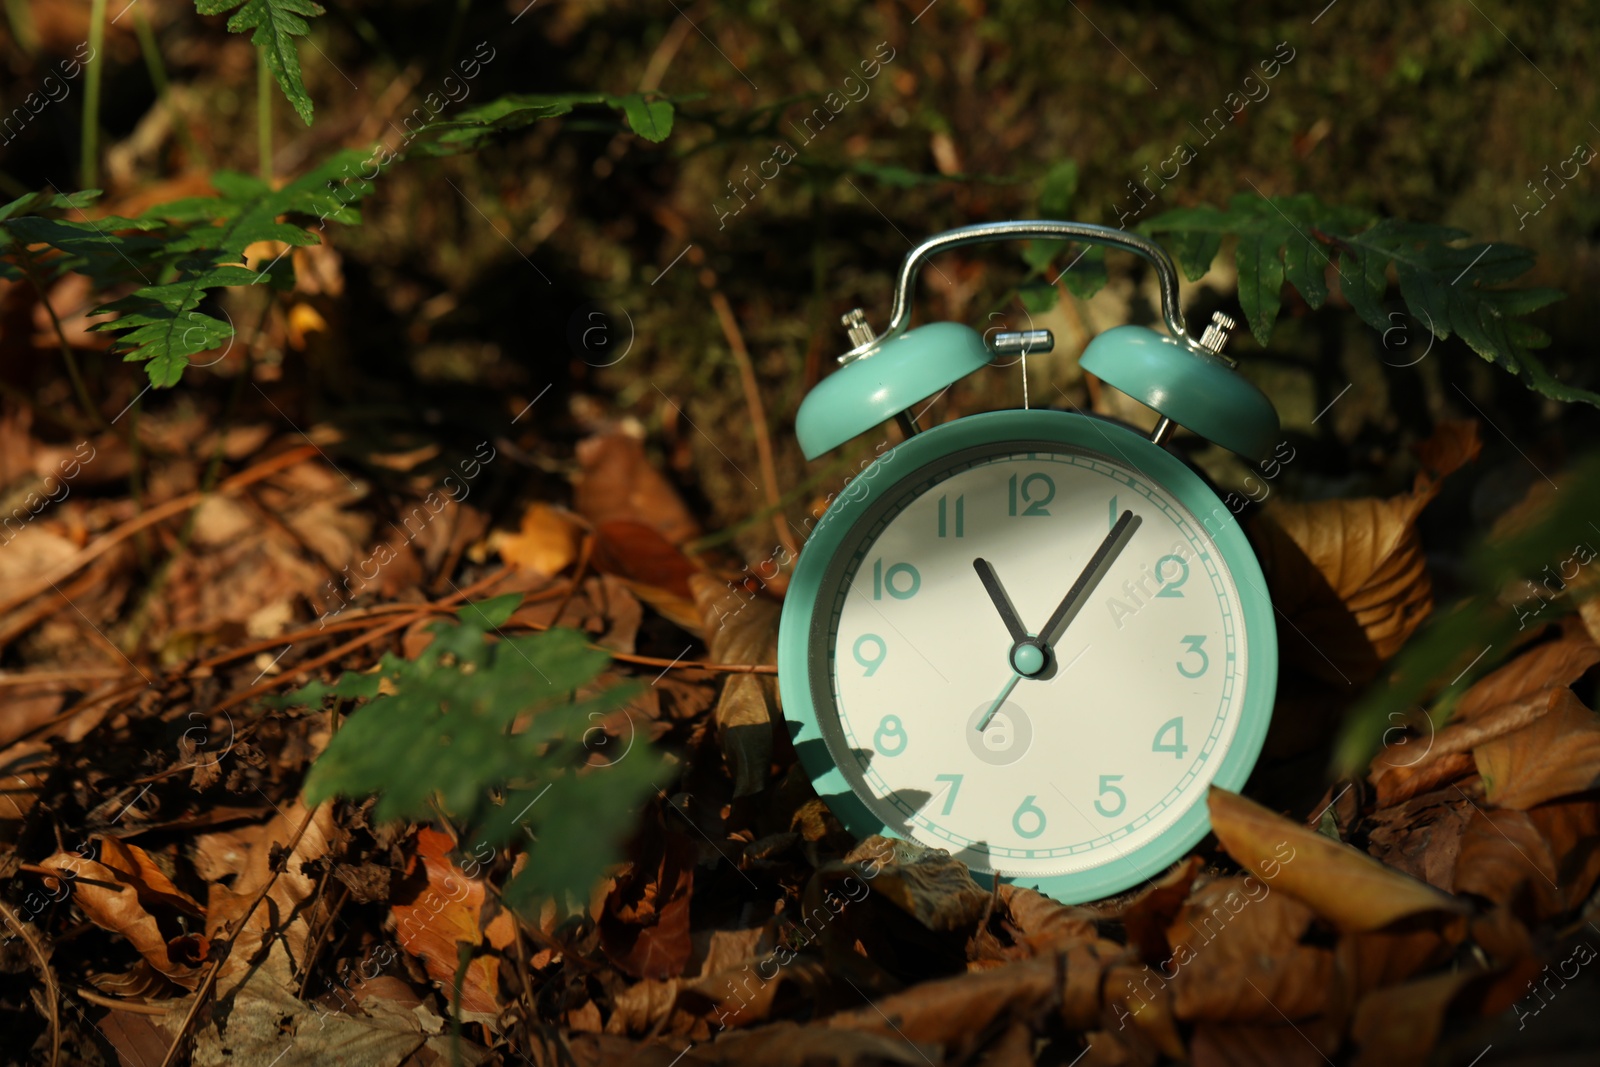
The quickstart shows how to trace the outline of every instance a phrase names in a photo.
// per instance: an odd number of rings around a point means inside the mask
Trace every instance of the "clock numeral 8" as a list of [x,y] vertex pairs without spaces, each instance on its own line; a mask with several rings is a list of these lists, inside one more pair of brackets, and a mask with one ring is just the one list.
[[899,563],[891,565],[885,573],[882,559],[874,560],[873,571],[873,600],[881,600],[885,589],[894,599],[905,600],[915,596],[920,588],[920,574],[914,566],[908,563]]
[[879,755],[886,757],[898,756],[905,751],[908,741],[908,737],[898,716],[890,714],[883,717],[873,739],[874,747]]
[[[853,647],[853,654],[856,662],[864,668],[864,676],[871,677],[882,664],[886,656],[886,643],[880,636],[867,632],[857,639]],[[876,654],[870,659],[863,655],[863,647],[870,644],[876,644]]]
[[1113,817],[1121,814],[1126,809],[1127,799],[1125,792],[1113,783],[1121,780],[1124,775],[1100,775],[1099,780],[1099,794],[1102,798],[1113,794],[1115,798],[1115,806],[1110,808],[1103,805],[1102,800],[1098,799],[1094,802],[1094,806],[1101,815],[1107,817]]
[[[1026,839],[1038,838],[1043,832],[1046,826],[1046,817],[1044,812],[1033,803],[1036,795],[1027,795],[1013,815],[1013,828],[1017,835]],[[1025,829],[1023,823],[1025,815],[1032,817],[1036,822],[1032,829]]]
[[[1037,472],[1020,479],[1020,495],[1022,503],[1026,505],[1021,514],[1025,516],[1049,516],[1047,506],[1053,500],[1056,490],[1053,480],[1049,475]],[[1009,481],[1009,516],[1018,516],[1019,476],[1014,474]]]

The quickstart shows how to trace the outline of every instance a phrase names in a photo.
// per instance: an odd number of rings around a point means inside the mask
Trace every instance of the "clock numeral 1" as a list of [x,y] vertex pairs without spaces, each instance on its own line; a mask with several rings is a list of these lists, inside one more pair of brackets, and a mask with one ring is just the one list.
[[1020,514],[1026,516],[1049,516],[1047,505],[1053,500],[1056,490],[1053,480],[1048,474],[1036,472],[1020,479],[1015,473],[1009,480],[1009,516],[1018,516],[1019,495],[1025,507]]
[[[958,495],[955,500],[954,507],[954,536],[958,538],[964,537],[964,495]],[[941,496],[938,501],[937,522],[937,536],[943,538],[948,536],[947,529],[947,520],[948,500],[947,496]]]
[[895,757],[904,752],[908,743],[908,737],[898,716],[890,714],[883,717],[873,739],[874,747],[880,756]]
[[1109,510],[1109,525],[1108,529],[1114,528],[1119,515],[1117,508],[1118,497],[1115,495],[1110,499]]
[[[1162,586],[1156,593],[1155,597],[1183,597],[1180,587],[1186,583],[1189,578],[1189,568],[1186,560],[1177,555],[1166,555],[1157,560],[1154,567],[1154,574]],[[1165,567],[1170,562],[1178,567],[1175,573]]]
[[920,574],[914,566],[908,563],[892,564],[885,572],[882,559],[874,560],[873,571],[873,600],[882,600],[885,589],[895,599],[904,600],[915,596],[920,587]]
[[[1169,720],[1160,727],[1154,739],[1152,746],[1152,752],[1170,752],[1178,759],[1182,759],[1189,747],[1183,743],[1183,718],[1179,716]],[[1169,744],[1163,740],[1170,732],[1172,739]]]
[[1184,656],[1199,655],[1199,666],[1192,671],[1185,667],[1183,660],[1176,661],[1176,665],[1180,674],[1189,679],[1199,678],[1205,673],[1209,665],[1209,659],[1202,646],[1206,636],[1194,635],[1181,637],[1182,642],[1187,646],[1188,651]]
[[[1043,832],[1046,826],[1046,817],[1044,812],[1033,803],[1036,795],[1027,795],[1013,815],[1013,830],[1022,838],[1031,839],[1039,837]],[[1032,829],[1024,829],[1023,820],[1025,815],[1037,820]]]
[[1115,806],[1108,809],[1099,798],[1095,800],[1094,807],[1102,816],[1113,817],[1122,813],[1126,807],[1127,799],[1124,791],[1113,783],[1121,780],[1124,775],[1100,775],[1099,780],[1099,794],[1101,798],[1111,795],[1115,796]]
[[[871,677],[882,664],[886,656],[886,643],[880,636],[867,632],[857,639],[853,647],[853,654],[856,662],[864,668],[864,676]],[[876,645],[876,652],[870,658],[863,654],[864,646]]]
[[945,801],[941,813],[943,815],[951,815],[957,794],[964,776],[960,774],[942,774],[935,776],[935,781],[941,781],[949,783],[945,796]]

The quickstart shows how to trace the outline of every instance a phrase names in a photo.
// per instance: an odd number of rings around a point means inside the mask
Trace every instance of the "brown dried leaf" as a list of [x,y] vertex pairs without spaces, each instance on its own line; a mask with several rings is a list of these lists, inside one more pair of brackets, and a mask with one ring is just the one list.
[[584,471],[575,484],[574,505],[579,513],[596,525],[614,520],[628,520],[652,526],[674,545],[681,545],[699,534],[698,525],[673,486],[650,462],[640,441],[623,433],[610,433],[589,438],[577,446],[577,457]]
[[1251,801],[1213,786],[1207,798],[1213,829],[1222,845],[1238,863],[1285,892],[1299,899],[1342,930],[1373,930],[1410,915],[1438,911],[1460,913],[1468,910],[1465,903],[1372,858],[1366,854],[1276,814]]
[[1462,695],[1451,716],[1451,724],[1470,721],[1499,706],[1515,702],[1548,687],[1570,686],[1600,661],[1600,648],[1585,632],[1577,631],[1534,647],[1477,681]]
[[839,863],[818,870],[818,881],[828,882],[835,875],[856,875],[855,865],[866,864],[859,875],[870,887],[874,897],[888,901],[930,931],[955,931],[976,923],[987,909],[991,894],[973,880],[967,867],[944,850],[926,848],[913,842],[876,836],[865,839]]
[[1007,918],[1015,931],[1015,939],[1028,950],[1029,955],[1040,956],[1052,953],[1078,941],[1096,939],[1096,914],[1086,908],[1064,905],[1034,890],[1002,884],[998,892]]
[[1526,813],[1547,841],[1558,867],[1557,884],[1561,886],[1568,910],[1576,908],[1585,900],[1600,877],[1600,803],[1593,794],[1545,803],[1529,809]]
[[[397,886],[391,898],[391,911],[395,923],[397,940],[406,951],[421,960],[430,978],[448,996],[452,996],[459,963],[459,944],[482,945],[485,935],[480,925],[485,896],[484,883],[468,877],[448,856],[456,843],[450,835],[425,827],[417,833],[415,855],[407,859],[406,881]],[[501,1009],[498,983],[499,961],[495,956],[479,954],[472,959],[462,980],[460,1007],[464,1016],[491,1025]]]
[[[777,720],[775,682],[770,676],[728,674],[714,713],[719,739],[734,780],[735,798],[758,793],[766,786],[773,747],[773,728]],[[718,663],[745,664],[775,664],[781,605],[762,596],[747,600],[710,576],[696,574],[689,581],[705,622],[711,658]]]
[[1497,806],[1522,810],[1561,796],[1583,792],[1600,786],[1600,717],[1583,705],[1569,689],[1553,689],[1548,712],[1527,725],[1474,747],[1473,757],[1484,782],[1486,798]]
[[1122,908],[1122,919],[1128,935],[1128,943],[1137,949],[1141,959],[1148,963],[1156,963],[1167,959],[1174,947],[1168,942],[1167,931],[1187,901],[1196,876],[1205,865],[1202,857],[1194,855],[1179,863]]
[[1364,996],[1356,1008],[1351,1035],[1359,1047],[1358,1065],[1383,1065],[1426,1062],[1437,1042],[1446,1013],[1459,992],[1478,975],[1471,970],[1462,970],[1426,978],[1399,986],[1376,990]]
[[646,979],[667,979],[682,976],[694,954],[688,919],[694,882],[694,846],[681,837],[669,836],[660,845],[659,858],[642,869],[636,860],[632,873],[620,878],[607,895],[599,921],[600,944],[608,959],[627,974]]
[[549,577],[558,574],[576,559],[582,533],[575,520],[563,511],[544,503],[535,502],[523,513],[518,533],[494,532],[490,538],[489,545],[504,561],[520,570]]
[[1486,811],[1475,811],[1462,840],[1455,885],[1456,892],[1474,894],[1509,908],[1526,902],[1538,916],[1547,917],[1561,912],[1565,905],[1556,882],[1557,866],[1547,841],[1526,813],[1512,810]]
[[[73,901],[91,922],[126,939],[152,968],[177,985],[192,991],[199,984],[202,968],[196,964],[207,955],[206,939],[193,934],[170,938],[147,905],[160,906],[166,902],[158,898],[147,901],[141,899],[139,890],[144,880],[131,877],[116,867],[85,858],[77,853],[59,852],[46,859],[43,865],[65,872],[72,872]],[[47,885],[54,892],[58,887],[54,879],[46,879]]]

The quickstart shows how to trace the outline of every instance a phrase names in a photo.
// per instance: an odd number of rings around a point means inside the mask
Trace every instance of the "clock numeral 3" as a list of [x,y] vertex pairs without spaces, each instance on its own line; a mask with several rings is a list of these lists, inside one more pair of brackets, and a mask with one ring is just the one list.
[[[1046,826],[1046,817],[1044,812],[1033,803],[1036,795],[1027,795],[1013,815],[1013,829],[1021,838],[1030,839],[1039,837],[1043,832]],[[1023,824],[1024,816],[1029,816],[1037,823],[1030,829],[1026,829]]]
[[[941,496],[938,501],[937,516],[937,536],[941,538],[949,536],[948,529],[948,513],[949,509],[947,496]],[[954,536],[958,538],[964,537],[964,495],[958,495],[954,502]]]
[[1113,783],[1121,780],[1125,776],[1120,775],[1100,775],[1099,780],[1099,795],[1103,798],[1112,794],[1115,798],[1115,807],[1107,808],[1099,798],[1094,803],[1094,807],[1102,816],[1113,817],[1122,813],[1126,809],[1127,800],[1125,792]]
[[958,791],[964,776],[960,774],[942,774],[935,776],[935,781],[941,781],[949,783],[945,796],[945,801],[941,813],[943,815],[951,815]]
[[886,588],[889,595],[895,599],[904,600],[915,596],[920,588],[920,574],[914,566],[908,563],[893,564],[885,571],[883,560],[874,560],[873,571],[873,600],[881,600]]
[[883,717],[873,739],[874,746],[879,755],[886,757],[895,757],[904,752],[908,742],[908,737],[898,716],[890,714]]
[[[1155,576],[1162,586],[1156,593],[1155,597],[1184,597],[1180,587],[1184,585],[1189,578],[1189,568],[1186,560],[1177,555],[1166,555],[1157,560],[1154,567]],[[1169,562],[1176,565],[1176,573],[1165,567]]]
[[1209,664],[1209,658],[1201,646],[1206,638],[1199,635],[1188,635],[1180,639],[1187,647],[1188,651],[1185,655],[1186,659],[1193,655],[1199,655],[1199,666],[1191,671],[1184,664],[1183,660],[1176,661],[1177,670],[1185,677],[1192,679],[1201,677],[1207,671]]
[[[1169,720],[1160,727],[1153,742],[1152,752],[1171,752],[1176,758],[1181,760],[1188,750],[1188,746],[1183,743],[1183,718],[1179,716]],[[1162,740],[1170,733],[1173,739],[1168,743]]]
[[[853,647],[853,654],[856,662],[864,668],[864,676],[871,677],[882,664],[886,656],[886,642],[879,636],[868,632],[857,639]],[[864,646],[876,645],[876,653],[870,658],[863,654]]]
[[1019,496],[1025,506],[1020,514],[1027,516],[1049,516],[1047,506],[1053,500],[1056,490],[1053,479],[1047,474],[1037,472],[1020,479],[1019,485],[1019,476],[1014,474],[1009,481],[1009,516],[1018,516]]

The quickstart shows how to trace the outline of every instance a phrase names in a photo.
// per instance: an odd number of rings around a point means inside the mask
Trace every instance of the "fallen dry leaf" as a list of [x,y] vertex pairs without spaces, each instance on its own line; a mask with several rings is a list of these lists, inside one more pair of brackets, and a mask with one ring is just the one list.
[[[407,879],[397,887],[390,901],[398,941],[407,952],[421,960],[428,974],[446,996],[453,998],[461,944],[477,947],[486,941],[481,919],[486,894],[482,882],[468,877],[449,857],[456,841],[449,835],[425,826],[415,835],[416,854],[407,865]],[[461,981],[460,1006],[463,1016],[492,1026],[501,1009],[499,990],[499,959],[481,952],[472,958]],[[503,924],[511,921],[507,912],[497,917]]]
[[1540,918],[1558,914],[1566,907],[1556,883],[1557,866],[1547,841],[1527,813],[1512,810],[1486,811],[1480,809],[1475,811],[1462,840],[1455,885],[1456,892],[1472,894],[1519,912],[1524,903]]
[[[766,787],[773,744],[774,723],[778,720],[775,680],[769,676],[731,674],[726,677],[714,714],[720,743],[733,776],[735,797],[751,795]],[[708,575],[695,575],[689,580],[704,619],[711,658],[716,662],[738,664],[774,664],[776,658],[780,604],[764,597],[736,592]]]
[[674,545],[681,545],[699,534],[699,527],[675,488],[650,462],[640,440],[622,433],[610,433],[589,438],[577,445],[577,456],[583,470],[574,488],[574,506],[579,513],[596,525],[615,520],[640,522],[653,527]]
[[636,860],[632,871],[620,877],[606,898],[599,918],[600,944],[607,957],[621,970],[635,977],[660,980],[682,976],[693,954],[689,920],[694,878],[694,845],[678,835],[667,835],[651,855],[655,861],[645,868]]
[[1426,1062],[1437,1041],[1446,1013],[1460,991],[1478,976],[1477,972],[1463,969],[1372,992],[1363,997],[1356,1009],[1352,1026],[1352,1036],[1360,1051],[1355,1062],[1360,1065],[1383,1065]]
[[1278,889],[1298,898],[1342,930],[1377,929],[1406,916],[1437,911],[1459,913],[1467,910],[1465,903],[1387,865],[1358,850],[1291,821],[1247,799],[1212,786],[1207,800],[1213,829],[1225,849],[1239,863]]
[[1459,699],[1451,715],[1451,723],[1471,721],[1488,710],[1513,702],[1549,687],[1570,686],[1600,661],[1600,647],[1584,631],[1576,630],[1528,649],[1509,662],[1475,682]]
[[558,574],[576,559],[582,532],[575,520],[561,509],[536,501],[524,511],[518,532],[512,534],[497,530],[490,538],[490,546],[506,562],[524,571],[548,577]]
[[1473,756],[1478,772],[1483,777],[1486,799],[1502,808],[1525,809],[1548,800],[1600,787],[1600,717],[1583,705],[1569,689],[1554,689],[1548,711],[1527,725],[1474,747]]

